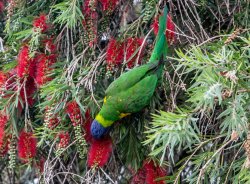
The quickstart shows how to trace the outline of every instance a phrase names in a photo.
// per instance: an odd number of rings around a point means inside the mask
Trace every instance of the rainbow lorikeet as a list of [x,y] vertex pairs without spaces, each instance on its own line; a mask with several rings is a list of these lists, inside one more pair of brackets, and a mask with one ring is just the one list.
[[105,93],[106,94],[102,108],[93,121],[91,125],[91,133],[93,137],[98,139],[107,134],[114,122],[128,115],[139,111],[149,104],[150,100],[153,95],[157,85],[158,81],[162,74],[163,70],[163,63],[162,61],[166,56],[168,49],[168,47],[165,34],[167,18],[168,10],[165,5],[163,13],[159,17],[159,30],[156,39],[156,43],[153,50],[152,54],[148,63],[141,66],[133,69],[123,74],[118,78],[110,84]]

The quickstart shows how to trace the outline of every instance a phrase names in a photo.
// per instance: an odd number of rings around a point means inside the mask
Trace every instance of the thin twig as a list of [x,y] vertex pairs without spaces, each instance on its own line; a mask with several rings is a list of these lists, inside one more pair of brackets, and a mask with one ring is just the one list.
[[230,140],[227,142],[218,149],[211,157],[203,166],[200,171],[199,174],[198,178],[196,183],[199,184],[201,179],[201,178],[205,172],[205,170],[216,155],[222,151],[225,147],[233,141],[234,140]]

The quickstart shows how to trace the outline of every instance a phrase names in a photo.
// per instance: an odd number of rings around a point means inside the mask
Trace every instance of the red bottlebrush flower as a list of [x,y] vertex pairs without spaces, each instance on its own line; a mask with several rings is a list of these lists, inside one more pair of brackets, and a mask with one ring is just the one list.
[[84,137],[86,141],[86,142],[90,143],[92,141],[91,128],[92,119],[90,115],[90,110],[88,109],[85,114],[85,121],[83,125],[83,127],[85,131]]
[[47,20],[47,18],[45,14],[41,14],[40,16],[34,19],[33,24],[34,30],[37,31],[37,29],[40,29],[43,34],[46,30],[47,32],[48,27],[49,27],[46,22]]
[[51,66],[56,62],[57,56],[56,54],[51,54],[48,56],[42,53],[40,53],[36,55],[34,59],[37,65],[37,69],[35,79],[38,86],[42,86],[43,85],[47,82],[51,80],[51,79],[48,75],[52,69],[52,67]]
[[93,13],[91,12],[94,12],[97,5],[97,0],[85,0],[84,3],[83,9],[83,13],[86,15],[89,15]]
[[117,65],[121,64],[124,57],[124,55],[123,51],[124,47],[123,43],[120,43],[114,39],[110,39],[110,40],[107,47],[107,51],[106,60],[108,65]]
[[0,148],[3,146],[5,134],[5,129],[1,127],[0,128]]
[[66,111],[68,114],[73,125],[74,126],[76,126],[82,123],[82,119],[80,109],[76,101],[71,101],[73,102],[68,102],[67,104]]
[[25,75],[28,75],[28,70],[30,62],[29,51],[29,47],[27,46],[23,46],[20,51],[18,57],[17,75],[21,78]]
[[[132,68],[134,65],[137,59],[139,53],[139,49],[143,42],[143,39],[137,38],[128,38],[126,41],[126,48],[125,52],[126,54],[126,59],[128,62],[127,64],[128,68]],[[138,61],[138,64],[142,63],[141,62],[141,55]],[[136,54],[134,53],[137,52]]]
[[154,162],[152,161],[145,163],[144,166],[143,166],[146,172],[146,178],[145,180],[147,184],[164,184],[164,181],[156,181],[158,182],[154,181],[158,178],[166,176],[166,171],[162,168],[159,166],[155,166]]
[[147,184],[153,184],[155,183],[154,180],[155,179],[157,178],[154,178],[158,176],[155,176],[156,174],[155,168],[156,169],[153,161],[151,161],[149,162],[144,164],[144,166],[143,166],[146,172],[146,176],[145,180]]
[[0,88],[4,86],[2,85],[4,85],[7,78],[6,74],[4,74],[1,70],[0,73]]
[[99,140],[93,139],[93,140],[88,153],[88,159],[87,163],[89,167],[94,167],[99,166],[97,167],[102,167],[107,163],[109,158],[112,151],[112,141],[111,137],[106,137],[104,138]]
[[49,68],[51,69],[53,68],[49,67],[56,63],[57,59],[57,55],[55,54],[51,54],[47,56]]
[[159,27],[158,17],[157,17],[153,20],[153,24],[151,26],[153,29],[155,35],[159,34],[158,33]]
[[85,17],[85,18],[82,22],[83,25],[86,32],[86,35],[84,36],[88,37],[85,39],[87,40],[90,47],[93,47],[97,42],[97,23],[98,15],[96,11],[97,4],[97,0],[86,0],[85,2],[84,0],[83,13]]
[[84,15],[85,19],[82,21],[84,28],[86,32],[86,35],[84,36],[88,37],[85,39],[87,40],[90,47],[93,47],[97,42],[97,23],[98,15],[96,11],[97,5],[97,0],[85,0],[84,2],[83,11],[82,11]]
[[6,115],[2,114],[0,114],[0,148],[3,146],[5,135],[6,137],[5,132],[5,127],[8,121],[8,117]]
[[35,137],[32,132],[26,132],[23,130],[22,130],[19,136],[18,143],[18,154],[19,158],[26,162],[28,162],[28,161],[36,156],[37,148],[37,141]]
[[169,15],[168,14],[167,20],[167,24],[166,37],[169,44],[173,44],[175,40],[175,31],[174,33],[175,29],[175,26],[172,20],[172,17]]
[[4,3],[0,1],[0,13],[4,11]]
[[[28,77],[25,83],[22,87],[20,91],[20,96],[22,100],[23,103],[27,102],[25,100],[25,96],[27,97],[27,101],[29,106],[32,106],[33,105],[35,101],[33,97],[34,94],[37,88],[36,89],[36,85],[34,79],[32,77]],[[25,94],[26,92],[26,96]]]
[[[132,68],[134,65],[137,59],[139,52],[139,48],[142,44],[143,43],[143,39],[137,38],[128,38],[128,39],[121,43],[113,39],[110,40],[107,49],[107,55],[106,59],[108,66],[117,65],[121,64],[124,58],[124,54],[125,55],[125,59],[129,62],[127,64],[128,68]],[[139,65],[141,62],[141,54],[138,62]],[[137,52],[136,54],[134,53]]]
[[29,57],[29,47],[27,46],[23,46],[20,51],[17,59],[18,63],[17,70],[17,76],[21,78],[22,78],[29,75],[32,77],[36,76],[35,75],[35,64],[33,60]]
[[103,8],[103,11],[107,11],[108,13],[112,13],[116,7],[118,3],[118,0],[100,0],[101,3]]
[[57,117],[53,117],[49,119],[49,121],[48,128],[52,130],[58,126],[60,122],[58,118]]
[[131,184],[140,184],[145,183],[146,175],[145,169],[141,168],[142,169],[139,169],[135,175],[133,177],[130,183]]
[[46,83],[47,81],[46,72],[47,74],[48,67],[48,63],[46,55],[42,53],[40,53],[36,55],[34,59],[36,60],[37,66],[36,79],[35,77],[36,82],[38,85],[39,86],[40,86]]
[[70,141],[70,136],[68,132],[60,132],[58,135],[59,141],[58,145],[58,149],[63,148],[65,148],[69,145]]
[[142,183],[149,184],[163,184],[166,182],[162,181],[155,181],[159,178],[163,177],[167,175],[166,171],[163,167],[157,166],[155,165],[153,161],[149,161],[144,163],[142,168],[138,170],[138,171],[134,177],[133,176],[131,184],[138,184]]
[[[165,33],[168,44],[173,44],[175,40],[175,26],[172,20],[172,18],[169,14],[167,18],[167,22],[166,29],[167,27],[166,33]],[[158,18],[157,16],[155,20],[154,18],[154,21],[152,25],[154,32],[155,35],[157,35],[159,28]]]

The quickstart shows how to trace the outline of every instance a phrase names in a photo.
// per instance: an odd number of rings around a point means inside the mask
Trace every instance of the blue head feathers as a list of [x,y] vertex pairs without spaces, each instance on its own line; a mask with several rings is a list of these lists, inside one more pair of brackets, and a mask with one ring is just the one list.
[[91,126],[91,132],[92,136],[96,139],[100,139],[101,138],[108,133],[108,132],[111,127],[106,127],[108,128],[103,127],[97,120],[93,120]]

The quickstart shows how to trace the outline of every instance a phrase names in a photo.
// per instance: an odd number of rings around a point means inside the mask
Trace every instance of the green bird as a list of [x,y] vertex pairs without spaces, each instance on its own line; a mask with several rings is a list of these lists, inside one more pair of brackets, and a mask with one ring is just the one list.
[[159,17],[159,30],[156,39],[156,43],[154,47],[153,51],[148,63],[141,66],[133,69],[123,74],[118,78],[110,84],[105,93],[106,94],[102,108],[93,121],[91,125],[91,133],[94,138],[98,139],[102,137],[108,133],[110,129],[114,122],[132,113],[140,111],[149,104],[152,97],[156,88],[158,81],[161,77],[163,70],[163,58],[165,58],[168,50],[167,40],[165,35],[168,9],[165,5],[163,13]]

